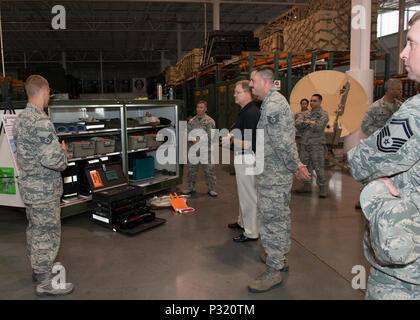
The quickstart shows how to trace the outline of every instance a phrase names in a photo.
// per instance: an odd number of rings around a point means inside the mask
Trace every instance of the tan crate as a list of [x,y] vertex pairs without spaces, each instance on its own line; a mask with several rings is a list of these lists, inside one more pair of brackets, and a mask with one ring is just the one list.
[[264,39],[270,36],[274,33],[283,31],[286,26],[292,23],[299,21],[303,19],[308,15],[309,11],[308,7],[302,7],[294,7],[283,14],[271,20],[265,25],[261,27],[254,31],[254,36],[260,39]]
[[260,39],[260,50],[264,52],[268,52],[271,53],[277,51],[283,51],[284,47],[283,32],[278,31],[270,35],[263,39]]
[[128,148],[129,150],[133,150],[145,148],[147,147],[146,139],[144,135],[131,135],[129,136],[128,137]]
[[178,68],[175,66],[171,66],[165,70],[165,83],[170,85],[175,84],[177,80],[179,77],[178,72]]
[[[254,31],[254,35],[260,39],[260,50],[273,52],[273,48],[277,47],[277,51],[285,51],[297,53],[304,53],[317,50],[350,50],[351,24],[351,0],[310,0],[309,7],[295,7],[278,17],[273,19],[265,25]],[[371,50],[377,50],[377,39],[376,34],[377,26],[378,0],[372,0]],[[283,46],[277,45],[273,36],[276,33],[281,33],[283,38]],[[275,39],[280,43],[279,39]]]
[[296,53],[304,53],[309,51],[326,50],[349,50],[350,46],[350,34],[348,21],[346,21],[346,17],[341,15],[337,11],[323,10],[315,13],[303,20],[286,28],[284,32],[285,51]]
[[190,77],[200,70],[200,67],[203,54],[203,49],[201,48],[197,48],[195,49],[194,49],[188,53],[180,60],[176,64],[178,72],[178,77],[182,79],[188,78]]

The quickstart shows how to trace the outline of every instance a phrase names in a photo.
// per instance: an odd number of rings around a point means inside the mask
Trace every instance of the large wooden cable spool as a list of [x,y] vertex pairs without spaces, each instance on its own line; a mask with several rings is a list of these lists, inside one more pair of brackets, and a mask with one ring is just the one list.
[[[369,106],[368,98],[363,88],[357,80],[346,74],[338,71],[327,70],[310,73],[300,80],[294,87],[290,97],[290,106],[294,114],[301,111],[300,102],[303,98],[310,99],[313,94],[320,94],[323,98],[321,107],[329,113],[329,122],[326,129],[327,143],[335,145],[339,137],[344,137],[356,132],[360,127],[365,113]],[[340,110],[340,104],[342,100],[343,89],[348,82],[350,86],[345,103],[344,112],[338,118],[338,125],[334,133],[334,125],[337,115]],[[348,169],[348,166],[342,164],[333,159],[333,154],[327,153],[327,159],[343,168]],[[328,142],[328,137],[335,137],[334,141]]]

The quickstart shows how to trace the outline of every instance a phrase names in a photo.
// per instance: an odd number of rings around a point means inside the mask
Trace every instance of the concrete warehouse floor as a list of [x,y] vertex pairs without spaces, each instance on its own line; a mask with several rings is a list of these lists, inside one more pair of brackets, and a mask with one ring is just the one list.
[[[235,243],[231,239],[237,232],[227,228],[227,224],[236,221],[238,206],[235,177],[229,174],[228,166],[219,165],[216,170],[218,198],[208,197],[203,172],[200,168],[197,193],[188,203],[197,210],[194,216],[176,216],[168,209],[156,211],[158,216],[167,219],[166,224],[133,237],[115,233],[92,222],[89,213],[62,219],[62,244],[57,260],[66,266],[67,280],[75,284],[75,291],[71,295],[52,299],[259,299],[364,299],[364,291],[352,289],[352,267],[358,265],[369,266],[363,257],[362,240],[365,222],[360,211],[354,209],[360,186],[350,175],[337,170],[328,170],[329,186],[329,198],[319,199],[316,191],[311,195],[292,195],[292,244],[289,256],[290,267],[283,284],[266,293],[256,294],[248,292],[247,283],[265,270],[265,266],[259,259],[259,248],[257,242]],[[31,279],[31,269],[26,254],[26,218],[23,210],[0,207],[0,299],[47,299],[36,297],[34,293],[35,286]],[[184,187],[186,184],[186,172],[184,172]]]

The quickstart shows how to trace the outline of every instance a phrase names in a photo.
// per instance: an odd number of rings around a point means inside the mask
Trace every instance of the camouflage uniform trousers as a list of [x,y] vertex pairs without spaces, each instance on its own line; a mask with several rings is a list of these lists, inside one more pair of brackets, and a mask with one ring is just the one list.
[[369,277],[368,282],[365,299],[370,300],[420,300],[420,285],[416,285],[400,280],[378,270],[374,268],[371,268]]
[[288,190],[283,186],[257,186],[257,213],[258,225],[262,244],[267,255],[266,264],[274,269],[279,270],[283,268],[286,257],[290,250],[291,242],[290,236],[291,230],[290,208],[289,207],[291,196],[290,191],[291,185]]
[[324,144],[301,144],[300,151],[300,158],[302,163],[306,165],[309,172],[312,175],[313,170],[315,170],[317,177],[317,186],[325,186],[326,184],[325,170],[324,169],[325,165]]
[[[203,170],[205,174],[205,181],[209,189],[209,190],[213,190],[214,187],[216,183],[216,179],[214,169],[214,165],[212,164],[201,164],[203,168]],[[189,163],[187,166],[188,166],[188,178],[189,184],[195,185],[200,164],[198,164],[194,165]]]
[[302,146],[301,142],[302,138],[301,136],[296,136],[295,142],[296,142],[297,151],[298,151],[299,158],[301,158],[301,150]]
[[50,272],[59,250],[61,237],[60,203],[60,199],[55,200],[57,201],[35,204],[28,204],[26,210],[28,222],[28,226],[26,231],[27,237],[27,249],[32,268],[35,273],[43,273]]

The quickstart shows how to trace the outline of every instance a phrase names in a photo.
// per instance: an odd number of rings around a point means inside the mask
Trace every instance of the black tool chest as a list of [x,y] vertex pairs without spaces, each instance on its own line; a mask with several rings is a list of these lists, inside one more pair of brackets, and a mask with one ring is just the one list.
[[92,213],[92,217],[95,222],[111,229],[115,231],[129,235],[134,235],[167,222],[166,219],[156,218],[154,213],[146,204],[146,200],[143,194],[142,188],[134,185],[129,185],[122,171],[122,167],[120,162],[114,163],[98,163],[91,165],[85,167],[85,175],[92,191],[92,199],[94,203],[94,208]]

